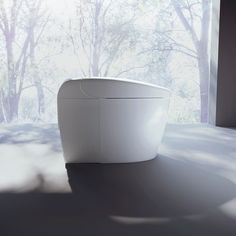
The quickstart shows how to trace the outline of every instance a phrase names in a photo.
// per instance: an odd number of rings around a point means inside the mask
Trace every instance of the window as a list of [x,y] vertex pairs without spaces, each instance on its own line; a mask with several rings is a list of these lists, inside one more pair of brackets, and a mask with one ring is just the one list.
[[169,116],[169,122],[188,123],[207,122],[208,98],[209,63],[209,37],[211,0],[165,0],[153,1],[121,0],[117,1],[109,0],[46,0],[2,0],[0,4],[0,117],[1,123],[18,122],[56,122],[57,118],[56,107],[56,97],[59,86],[66,79],[73,77],[106,76],[126,78],[145,81],[170,88],[172,92]]

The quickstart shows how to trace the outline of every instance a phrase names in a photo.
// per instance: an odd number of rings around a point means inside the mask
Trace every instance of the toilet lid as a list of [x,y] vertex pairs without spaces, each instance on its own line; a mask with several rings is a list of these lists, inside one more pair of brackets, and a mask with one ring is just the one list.
[[94,78],[73,79],[65,82],[62,86],[57,97],[62,98],[69,98],[80,99],[91,98],[95,99],[104,98],[110,99],[135,98],[158,98],[169,97],[170,93],[168,89],[162,87],[147,83],[125,79],[93,77]]

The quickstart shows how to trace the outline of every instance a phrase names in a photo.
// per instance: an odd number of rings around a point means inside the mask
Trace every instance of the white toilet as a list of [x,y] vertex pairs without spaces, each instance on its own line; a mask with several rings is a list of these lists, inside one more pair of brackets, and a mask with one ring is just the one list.
[[58,94],[58,119],[64,156],[66,163],[123,163],[144,161],[156,158],[167,120],[167,116],[170,94],[168,89],[146,83],[122,79],[108,78],[86,78],[66,81],[61,87]]

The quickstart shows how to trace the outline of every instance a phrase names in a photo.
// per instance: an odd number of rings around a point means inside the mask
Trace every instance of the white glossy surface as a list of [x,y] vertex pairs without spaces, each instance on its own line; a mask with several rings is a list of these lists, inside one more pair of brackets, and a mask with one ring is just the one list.
[[75,79],[66,81],[63,85],[59,92],[58,97],[61,98],[75,98],[79,99],[90,98],[88,99],[95,98],[146,98],[161,97],[165,97],[169,96],[169,90],[165,88],[147,83],[136,81],[122,79],[112,78],[98,78],[94,78],[80,79]]
[[[114,80],[114,85],[111,79],[107,80],[103,79],[89,80],[88,83],[84,80],[68,81],[63,84],[58,95],[58,119],[64,154],[65,162],[87,162],[110,163],[117,163],[134,162],[148,160],[154,158],[157,154],[167,119],[167,112],[169,101],[169,91],[162,88],[134,82]],[[81,92],[81,84],[86,90],[91,92],[89,98],[75,98],[75,91]],[[148,97],[148,89],[152,95],[157,97]],[[105,98],[101,98],[104,94],[109,96]],[[105,92],[109,87],[112,91]],[[129,97],[128,89],[131,95]],[[121,96],[118,97],[120,91]],[[94,88],[91,87],[94,83]],[[132,92],[132,85],[134,90]]]

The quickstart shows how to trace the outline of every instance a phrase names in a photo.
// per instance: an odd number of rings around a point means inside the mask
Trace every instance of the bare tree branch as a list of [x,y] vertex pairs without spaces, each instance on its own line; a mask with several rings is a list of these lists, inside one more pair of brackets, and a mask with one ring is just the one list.
[[131,67],[125,70],[121,71],[114,76],[117,77],[118,77],[125,73],[129,72],[136,69],[142,69],[148,66],[148,64],[147,64],[143,66],[137,66]]
[[184,26],[187,31],[190,32],[191,35],[195,46],[198,51],[199,44],[199,40],[196,33],[189,23],[184,15],[182,9],[181,11],[180,3],[176,0],[171,0],[172,3],[176,12]]

